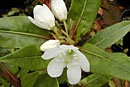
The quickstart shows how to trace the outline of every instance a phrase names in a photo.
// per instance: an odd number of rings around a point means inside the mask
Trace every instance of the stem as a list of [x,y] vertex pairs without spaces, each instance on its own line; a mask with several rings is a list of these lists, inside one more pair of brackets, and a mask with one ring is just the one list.
[[60,87],[59,84],[57,77],[56,79],[57,87]]
[[68,29],[67,26],[66,21],[63,21],[66,33],[67,37],[69,37],[68,33]]
[[59,37],[61,36],[57,31],[55,26],[53,29],[52,27],[53,32]]
[[61,33],[62,28],[56,23],[55,26],[59,34],[62,35],[62,31]]
[[63,30],[61,30],[62,33],[68,37],[67,33]]
[[[85,0],[83,8],[79,18],[75,28],[74,31],[74,35],[75,33],[77,37],[78,33],[76,34],[77,31],[82,18],[85,10],[86,6],[88,0]],[[76,36],[76,42],[80,41],[79,40],[80,34],[77,38]],[[81,35],[81,32],[80,33]]]
[[12,74],[13,73],[10,73],[8,69],[1,63],[0,64],[2,66],[12,79],[18,83],[19,83],[19,80],[15,78]]
[[9,33],[14,34],[23,35],[35,37],[41,38],[49,40],[52,38],[48,38],[50,37],[40,35],[27,33],[23,32],[8,31],[0,30],[0,32],[5,33]]
[[0,74],[7,80],[16,87],[21,87],[19,84],[14,81],[5,73],[1,70],[0,69]]
[[70,38],[74,39],[75,32],[74,31],[74,21],[70,20],[70,26],[71,24],[70,29],[70,30],[69,34]]
[[55,39],[60,39],[57,37],[58,36],[53,33],[50,33],[53,37]]
[[86,83],[81,86],[82,87],[84,87],[88,85],[88,83]]
[[61,31],[67,36],[66,41],[70,44],[75,44],[75,43],[70,37],[68,33],[68,30],[66,22],[67,21],[63,21],[65,29],[66,32]]

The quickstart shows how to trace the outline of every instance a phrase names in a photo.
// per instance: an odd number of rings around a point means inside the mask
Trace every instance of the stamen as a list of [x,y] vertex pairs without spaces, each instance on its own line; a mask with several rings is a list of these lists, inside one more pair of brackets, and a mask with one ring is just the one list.
[[72,50],[68,50],[68,56],[66,60],[65,61],[66,64],[68,64],[71,58],[71,55],[75,52]]

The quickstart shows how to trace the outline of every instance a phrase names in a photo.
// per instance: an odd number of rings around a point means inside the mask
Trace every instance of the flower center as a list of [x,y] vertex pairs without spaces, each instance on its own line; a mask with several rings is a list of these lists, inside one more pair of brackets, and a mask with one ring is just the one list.
[[66,60],[65,61],[66,64],[68,64],[70,60],[71,56],[74,52],[73,50],[68,50],[68,56]]

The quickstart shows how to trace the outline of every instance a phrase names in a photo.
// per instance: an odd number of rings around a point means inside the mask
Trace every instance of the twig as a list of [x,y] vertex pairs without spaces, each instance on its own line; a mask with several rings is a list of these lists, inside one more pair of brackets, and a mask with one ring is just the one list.
[[51,40],[51,38],[46,36],[40,36],[40,35],[38,36],[44,39]]
[[81,86],[81,87],[85,87],[89,84],[87,83],[86,83]]
[[97,30],[98,32],[102,30],[100,24],[99,25],[98,21],[95,20],[94,22],[97,26]]
[[16,87],[20,87],[20,85],[13,80],[5,73],[1,70],[0,69],[0,74],[7,80]]
[[74,39],[74,34],[75,36],[76,31],[74,31],[74,21],[71,21],[70,25],[71,23],[69,35],[72,40]]
[[0,63],[1,67],[2,66],[12,79],[18,83],[20,83],[18,79],[11,74],[13,73],[9,72],[9,70],[3,65],[5,64]]
[[50,33],[53,37],[54,39],[58,39],[58,38],[54,33]]

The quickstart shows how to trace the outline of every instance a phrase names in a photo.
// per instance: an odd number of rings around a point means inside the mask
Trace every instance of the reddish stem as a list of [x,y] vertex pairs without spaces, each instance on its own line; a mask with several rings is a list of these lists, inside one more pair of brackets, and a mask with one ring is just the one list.
[[81,86],[81,87],[85,87],[89,84],[87,83],[86,83]]
[[38,36],[44,39],[51,40],[51,38],[46,36]]
[[14,77],[10,71],[9,73],[9,71],[1,62],[0,65],[2,66],[12,79],[18,83],[19,83],[19,80]]
[[100,24],[99,25],[98,21],[95,20],[94,22],[97,26],[97,30],[98,32],[102,30]]
[[7,80],[16,87],[20,87],[21,86],[14,81],[5,73],[1,70],[0,69],[0,74]]

